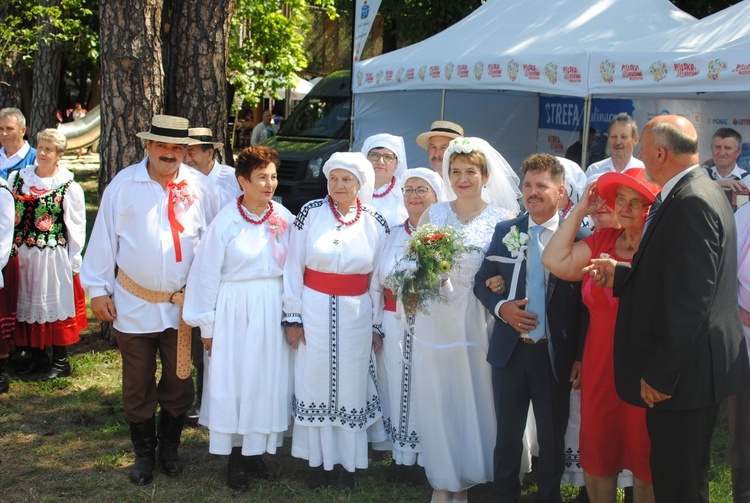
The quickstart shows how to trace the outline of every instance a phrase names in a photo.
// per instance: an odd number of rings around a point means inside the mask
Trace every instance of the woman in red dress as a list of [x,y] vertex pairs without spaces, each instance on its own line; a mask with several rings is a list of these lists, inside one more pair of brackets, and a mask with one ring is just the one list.
[[[615,389],[613,365],[614,332],[619,300],[613,297],[611,290],[598,287],[589,276],[584,276],[581,270],[591,259],[607,256],[623,262],[630,262],[638,249],[649,209],[661,187],[646,181],[643,168],[631,168],[621,172],[606,173],[588,187],[584,196],[546,246],[542,260],[551,273],[561,279],[572,281],[583,281],[582,290],[583,299],[590,312],[590,320],[584,348],[581,377],[581,407],[580,462],[583,469],[589,498],[595,503],[616,501],[617,476],[621,469],[630,469],[634,476],[634,502],[654,502],[649,462],[650,444],[645,419],[645,410],[628,404],[619,398]],[[598,230],[583,241],[575,242],[575,236],[583,217],[599,210],[602,203],[614,210],[621,228],[606,228]],[[597,193],[601,198],[602,202],[597,202]]]

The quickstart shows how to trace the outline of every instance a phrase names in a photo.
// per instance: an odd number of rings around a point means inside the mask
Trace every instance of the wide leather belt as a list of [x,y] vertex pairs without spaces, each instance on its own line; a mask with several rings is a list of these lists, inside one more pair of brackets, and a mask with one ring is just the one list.
[[176,373],[179,378],[186,379],[190,377],[191,373],[191,326],[185,323],[182,318],[182,308],[184,301],[184,288],[179,291],[173,292],[154,291],[143,287],[139,285],[134,281],[120,268],[117,275],[117,281],[124,290],[142,300],[153,303],[171,303],[180,307],[180,320],[178,332],[176,366]]

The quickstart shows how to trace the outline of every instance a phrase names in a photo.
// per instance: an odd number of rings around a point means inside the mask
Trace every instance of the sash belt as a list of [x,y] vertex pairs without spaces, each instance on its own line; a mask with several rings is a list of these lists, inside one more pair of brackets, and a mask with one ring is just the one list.
[[389,289],[384,289],[384,311],[396,312],[396,300],[395,295],[393,291]]
[[176,292],[168,292],[149,290],[137,284],[119,268],[117,276],[117,281],[123,289],[142,300],[153,303],[171,303],[180,307],[180,320],[178,332],[176,367],[176,373],[179,378],[186,379],[190,377],[191,371],[191,327],[182,320],[182,308],[184,301],[184,288]]
[[343,274],[327,273],[305,268],[304,275],[304,285],[309,288],[324,294],[342,296],[357,296],[365,294],[368,289],[369,274]]

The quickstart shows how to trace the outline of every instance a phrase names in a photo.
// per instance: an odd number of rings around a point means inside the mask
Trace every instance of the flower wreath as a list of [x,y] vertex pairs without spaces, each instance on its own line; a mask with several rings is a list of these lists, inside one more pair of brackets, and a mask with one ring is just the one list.
[[447,150],[451,151],[448,154],[455,152],[457,153],[468,154],[478,149],[477,145],[473,144],[470,139],[461,137],[463,138],[457,138],[451,141]]

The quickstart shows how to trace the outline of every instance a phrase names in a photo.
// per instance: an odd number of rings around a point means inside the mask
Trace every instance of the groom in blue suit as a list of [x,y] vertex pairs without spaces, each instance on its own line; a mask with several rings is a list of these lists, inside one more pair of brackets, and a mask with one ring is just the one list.
[[[588,314],[582,303],[579,282],[569,282],[558,279],[545,270],[541,262],[541,252],[560,223],[558,204],[563,195],[564,168],[555,157],[547,154],[532,154],[523,163],[523,203],[527,213],[520,217],[497,224],[492,241],[474,283],[474,293],[497,320],[491,337],[487,360],[491,364],[497,427],[497,438],[494,455],[494,502],[517,502],[520,496],[519,474],[523,446],[522,441],[529,405],[533,403],[539,445],[538,490],[534,502],[561,502],[560,483],[564,468],[564,436],[567,425],[571,384],[578,376],[586,322]],[[505,294],[496,293],[487,286],[488,279],[501,275],[506,285]]]

